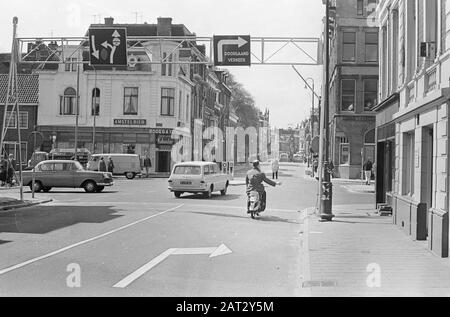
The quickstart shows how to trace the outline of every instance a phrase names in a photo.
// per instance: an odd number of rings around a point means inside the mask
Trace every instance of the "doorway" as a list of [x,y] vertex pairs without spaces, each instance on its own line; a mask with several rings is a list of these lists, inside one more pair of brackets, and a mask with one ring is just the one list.
[[171,152],[167,151],[157,151],[156,154],[156,172],[159,173],[170,173],[171,171]]
[[[434,157],[433,153],[434,149],[434,130],[432,126],[424,127],[422,133],[423,142],[422,143],[422,166],[421,166],[423,178],[422,181],[423,186],[422,187],[421,198],[422,196],[421,202],[426,204],[426,210],[428,215],[430,209],[433,207],[434,201],[433,197],[434,191],[433,173],[434,167]],[[427,233],[429,226],[430,220],[427,214]]]

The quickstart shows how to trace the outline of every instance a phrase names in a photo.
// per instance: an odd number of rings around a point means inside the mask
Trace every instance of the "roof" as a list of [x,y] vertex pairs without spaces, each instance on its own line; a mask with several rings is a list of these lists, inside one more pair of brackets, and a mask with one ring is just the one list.
[[[127,36],[130,37],[156,36],[157,36],[157,24],[115,24],[111,25],[101,24],[91,24],[90,28],[127,28]],[[177,37],[192,36],[193,34],[182,24],[171,24],[171,36]]]
[[[38,104],[39,98],[39,75],[23,74],[18,74],[19,96],[19,104]],[[6,95],[8,87],[9,74],[0,74],[0,104],[4,104],[6,100]]]

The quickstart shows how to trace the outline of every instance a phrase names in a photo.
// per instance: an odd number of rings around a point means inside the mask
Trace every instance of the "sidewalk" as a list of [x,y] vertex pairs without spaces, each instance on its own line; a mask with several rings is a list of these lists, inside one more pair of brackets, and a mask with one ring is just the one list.
[[53,200],[51,199],[34,199],[30,198],[23,201],[19,200],[18,188],[12,187],[14,188],[4,189],[0,191],[0,213],[5,212],[16,209],[34,206],[50,202]]
[[356,296],[373,297],[420,296],[450,296],[450,260],[439,258],[427,250],[427,242],[419,242],[413,241],[392,224],[392,217],[379,217],[371,205],[353,205],[351,206],[333,206],[333,212],[336,216],[333,222],[320,222],[318,217],[310,214],[306,221],[306,231],[304,250],[305,263],[310,263],[304,272],[303,289],[315,297],[335,297],[339,296],[350,297]]

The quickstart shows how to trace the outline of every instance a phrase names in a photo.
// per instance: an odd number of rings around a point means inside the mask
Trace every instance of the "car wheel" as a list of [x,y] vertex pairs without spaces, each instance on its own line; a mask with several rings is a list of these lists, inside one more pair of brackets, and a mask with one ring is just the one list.
[[130,180],[134,179],[136,175],[134,174],[136,173],[128,172],[126,173],[125,174],[126,178]]
[[89,181],[85,183],[83,187],[84,187],[84,190],[88,193],[92,193],[96,192],[97,188],[96,183],[92,181]]
[[50,187],[46,187],[42,190],[46,193],[50,192],[52,188]]
[[[43,186],[41,182],[39,181],[35,181],[34,186],[34,192],[41,192],[43,190]],[[33,191],[33,185],[31,182],[30,186],[30,190]]]
[[97,193],[101,193],[105,188],[104,186],[98,186],[96,190]]
[[211,198],[213,190],[213,186],[211,186],[208,191],[203,193],[203,197],[206,199],[207,199]]
[[226,196],[227,194],[227,192],[229,184],[227,182],[225,189],[221,191],[221,195],[223,196]]
[[176,198],[180,198],[182,194],[181,192],[175,192],[174,194]]

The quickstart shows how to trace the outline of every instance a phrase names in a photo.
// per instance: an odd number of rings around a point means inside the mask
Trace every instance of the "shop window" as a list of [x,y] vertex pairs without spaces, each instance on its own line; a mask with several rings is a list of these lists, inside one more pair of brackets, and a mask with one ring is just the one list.
[[75,115],[76,101],[77,95],[76,90],[70,87],[64,91],[64,95],[60,97],[60,115]]
[[346,143],[342,143],[344,144],[340,144],[340,165],[350,165],[350,144]]
[[415,170],[415,132],[409,133],[403,133],[403,166],[402,171],[403,169],[402,185],[403,183],[402,193],[403,195],[412,196],[414,195],[414,184],[415,178],[414,180]]

